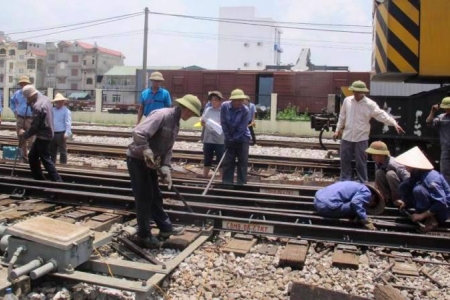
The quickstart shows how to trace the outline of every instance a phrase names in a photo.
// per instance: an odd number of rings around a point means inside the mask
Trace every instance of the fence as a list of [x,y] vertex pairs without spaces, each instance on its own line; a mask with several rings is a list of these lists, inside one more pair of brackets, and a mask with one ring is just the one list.
[[69,99],[68,108],[73,111],[91,111],[91,112],[95,111],[95,90],[85,90],[63,89],[54,89],[54,96],[56,93],[60,93],[64,96]]
[[124,90],[102,90],[102,111],[106,111],[110,113],[133,113],[137,112],[138,105],[141,92],[140,91]]

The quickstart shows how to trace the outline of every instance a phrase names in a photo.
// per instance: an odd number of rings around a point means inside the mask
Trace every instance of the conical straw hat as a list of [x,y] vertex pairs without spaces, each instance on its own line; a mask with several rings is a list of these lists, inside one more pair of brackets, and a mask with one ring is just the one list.
[[395,158],[395,161],[401,164],[412,168],[426,170],[430,170],[434,169],[434,167],[430,161],[429,161],[420,149],[416,146]]

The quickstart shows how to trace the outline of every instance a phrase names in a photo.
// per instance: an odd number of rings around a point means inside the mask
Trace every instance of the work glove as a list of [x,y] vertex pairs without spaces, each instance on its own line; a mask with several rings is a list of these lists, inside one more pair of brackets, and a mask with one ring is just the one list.
[[362,223],[366,229],[372,230],[376,230],[376,228],[372,222],[372,220],[368,219],[364,220],[362,220]]
[[157,167],[155,163],[155,160],[154,155],[151,149],[147,149],[143,151],[144,159],[145,162],[148,168],[155,169],[156,171]]
[[167,182],[168,186],[168,189],[171,190],[172,188],[172,180],[170,167],[166,166],[162,166],[159,170],[162,177],[163,181]]

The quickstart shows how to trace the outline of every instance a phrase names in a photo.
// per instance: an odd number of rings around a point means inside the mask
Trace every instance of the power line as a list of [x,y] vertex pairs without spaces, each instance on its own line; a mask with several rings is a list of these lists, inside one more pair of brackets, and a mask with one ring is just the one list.
[[[237,39],[222,37],[216,37],[200,36],[192,34],[186,34],[186,32],[172,33],[151,32],[151,34],[158,35],[171,36],[175,36],[187,38],[192,38],[210,40],[216,39],[223,40],[233,41],[237,42],[250,41],[247,39],[248,40]],[[342,49],[360,51],[370,51],[372,50],[368,48],[358,47],[342,47],[326,46],[310,44],[299,44],[287,43],[283,43],[283,46],[296,46],[296,47],[300,46],[307,47],[307,46],[315,48],[336,49]],[[252,40],[256,42],[259,40]]]
[[[234,35],[219,35],[207,33],[178,31],[174,31],[161,29],[154,29],[149,32],[154,35],[171,36],[200,39],[211,40],[215,39],[220,40],[224,40],[236,42],[272,42],[272,40],[266,38]],[[354,44],[350,43],[339,42],[328,40],[313,40],[291,39],[286,39],[298,43],[283,42],[282,46],[299,46],[330,49],[340,49],[362,51],[371,51],[371,49],[360,46],[347,46],[349,47],[341,46],[313,44],[316,43],[335,43]],[[77,40],[96,39],[128,36],[142,34],[144,30],[133,30],[131,31],[120,32],[104,35],[100,35],[71,39],[69,40]],[[354,43],[363,45],[365,44],[370,45],[370,43]],[[311,42],[313,43],[299,44],[304,42]],[[54,42],[59,40],[50,40]]]
[[22,38],[15,41],[22,40],[32,39],[34,38],[52,35],[65,32],[72,31],[85,28],[96,26],[108,23],[119,21],[131,18],[142,15],[144,13],[140,13],[136,14],[125,17],[118,18],[98,23],[81,26],[74,28],[67,29],[53,32],[30,37]]
[[371,25],[351,24],[342,24],[322,23],[301,22],[296,22],[278,21],[258,20],[243,19],[227,18],[221,18],[222,20],[233,21],[251,22],[266,23],[288,24],[295,25],[302,25],[323,26],[344,27],[353,27],[368,28],[372,28],[372,26]]
[[49,27],[43,27],[31,29],[26,29],[28,30],[14,32],[6,33],[6,35],[10,35],[28,33],[40,31],[44,31],[56,29],[65,28],[73,26],[83,25],[87,24],[100,22],[118,18],[134,16],[139,15],[144,13],[140,12],[138,13],[134,13],[116,16],[106,18],[87,21],[76,23],[62,25],[58,25]]
[[156,12],[150,12],[150,14],[157,15],[174,17],[192,19],[196,20],[209,21],[237,24],[256,26],[265,27],[277,28],[292,29],[299,30],[316,31],[331,32],[342,33],[365,34],[372,34],[372,31],[369,32],[365,31],[340,30],[334,29],[326,29],[312,28],[304,27],[282,26],[278,26],[271,24],[266,24],[256,23],[252,21],[230,21],[222,18],[204,17],[188,15],[179,14],[175,14]]

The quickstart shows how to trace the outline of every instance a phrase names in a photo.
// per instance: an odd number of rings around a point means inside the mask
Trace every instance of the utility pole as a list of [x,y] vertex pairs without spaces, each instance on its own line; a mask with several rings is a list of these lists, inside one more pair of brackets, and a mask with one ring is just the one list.
[[144,91],[147,87],[147,54],[148,34],[148,22],[149,10],[147,6],[144,11],[145,11],[145,17],[144,32],[144,36],[143,55],[143,89]]

